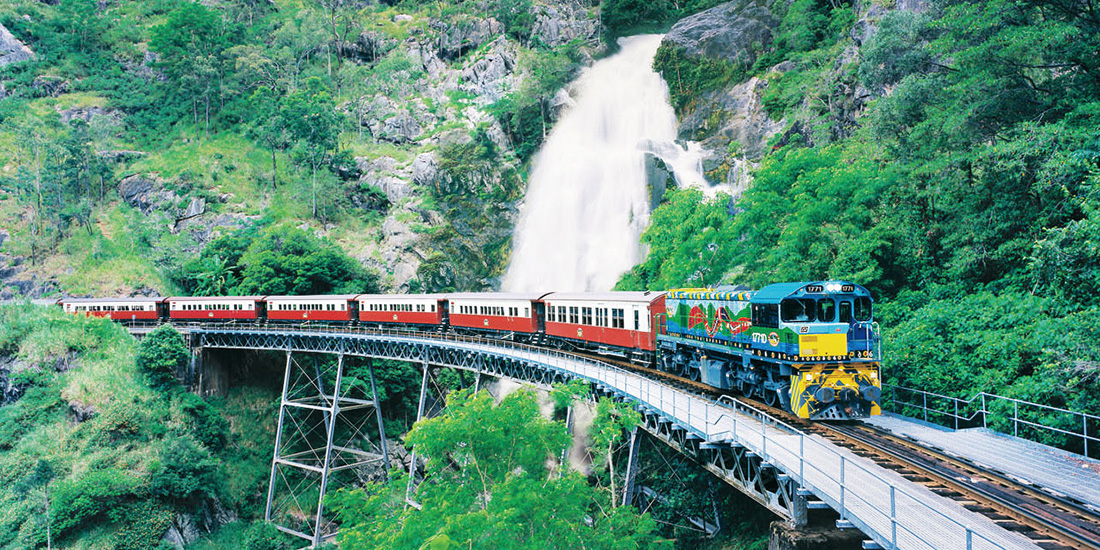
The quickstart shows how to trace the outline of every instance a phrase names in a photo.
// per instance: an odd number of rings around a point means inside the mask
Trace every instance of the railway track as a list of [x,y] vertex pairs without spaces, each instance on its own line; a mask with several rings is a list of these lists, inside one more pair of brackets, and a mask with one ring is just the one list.
[[[955,456],[950,455],[859,422],[833,423],[810,422],[755,400],[751,400],[753,406],[805,432],[817,434],[913,481],[944,497],[952,499],[971,511],[985,516],[1007,530],[1020,533],[1045,550],[1100,550],[1100,504],[1080,502],[1062,495],[1053,494],[1031,484]],[[688,391],[713,398],[733,394],[675,375],[625,362],[607,361],[645,375],[657,377]],[[606,357],[592,356],[607,362]]]
[[1021,533],[1045,550],[1100,550],[1100,513],[1085,504],[1063,496],[1054,494],[991,469],[939,451],[861,423],[819,424],[803,421],[793,424],[809,433],[815,433],[909,479],[944,497],[954,500],[969,510],[987,517],[1007,530]]

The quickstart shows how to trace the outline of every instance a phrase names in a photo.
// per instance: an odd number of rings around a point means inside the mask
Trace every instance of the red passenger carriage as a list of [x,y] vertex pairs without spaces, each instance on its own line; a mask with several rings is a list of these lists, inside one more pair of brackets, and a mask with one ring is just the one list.
[[539,332],[539,315],[542,305],[540,299],[547,293],[458,293],[446,295],[449,309],[450,327],[478,330],[491,330],[529,334]]
[[348,322],[356,319],[358,304],[356,300],[358,294],[343,295],[282,296],[266,296],[267,317],[269,321],[304,322],[308,321],[323,322]]
[[545,334],[575,341],[582,347],[599,350],[608,347],[653,351],[655,347],[655,336],[656,316],[664,312],[664,292],[641,292],[565,293],[551,293],[543,298],[545,309]]
[[172,320],[217,321],[248,320],[255,320],[264,316],[264,296],[244,296],[242,297],[172,297],[167,299],[168,305],[168,317]]
[[446,302],[443,294],[439,294],[376,295],[361,295],[357,297],[359,320],[363,323],[431,325],[442,326],[445,318]]
[[98,299],[81,299],[69,298],[60,300],[59,303],[66,313],[81,314],[91,317],[104,317],[119,321],[158,320],[159,310],[165,299],[161,297],[132,297],[130,298]]

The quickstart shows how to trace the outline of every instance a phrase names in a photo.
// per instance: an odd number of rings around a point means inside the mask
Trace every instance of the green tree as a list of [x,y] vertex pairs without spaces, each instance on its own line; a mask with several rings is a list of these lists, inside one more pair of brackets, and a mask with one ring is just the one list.
[[371,549],[413,550],[479,547],[522,550],[649,548],[664,546],[653,534],[656,524],[647,516],[638,514],[629,508],[607,508],[600,506],[594,489],[577,473],[547,467],[549,457],[558,457],[570,440],[563,425],[541,417],[534,395],[525,389],[508,395],[497,405],[487,391],[475,394],[465,391],[451,394],[444,415],[418,423],[407,438],[417,452],[428,457],[426,478],[415,495],[420,509],[404,506],[405,477],[399,476],[386,485],[370,485],[364,490],[340,491],[327,499],[342,523],[339,545],[350,550]]
[[335,107],[330,95],[319,78],[312,77],[307,79],[303,88],[293,92],[284,98],[280,112],[289,142],[293,144],[291,148],[291,158],[301,166],[307,167],[311,170],[310,200],[312,207],[312,216],[319,219],[324,217],[323,209],[319,210],[319,201],[318,172],[325,170],[337,147],[340,123]]
[[369,293],[377,290],[377,275],[368,272],[356,261],[348,256],[333,243],[318,238],[300,229],[288,227],[272,227],[264,232],[250,244],[247,250],[240,258],[240,283],[233,291],[239,294],[274,294],[305,295],[335,293]]
[[209,134],[212,111],[220,108],[222,86],[225,73],[225,51],[230,45],[231,31],[217,12],[198,2],[185,1],[169,14],[166,23],[153,27],[149,47],[160,55],[159,66],[164,70],[175,89],[190,101],[193,120],[197,125],[201,117]]
[[277,164],[276,153],[286,149],[290,144],[291,136],[282,112],[282,103],[280,94],[277,90],[266,87],[258,88],[252,95],[250,101],[254,118],[249,130],[252,137],[261,145],[268,149],[271,155],[271,181],[272,189],[277,188]]
[[162,325],[149,333],[140,342],[136,358],[138,368],[148,376],[151,382],[155,387],[164,388],[170,387],[175,381],[176,374],[181,371],[187,363],[189,356],[187,348],[180,333],[170,325]]

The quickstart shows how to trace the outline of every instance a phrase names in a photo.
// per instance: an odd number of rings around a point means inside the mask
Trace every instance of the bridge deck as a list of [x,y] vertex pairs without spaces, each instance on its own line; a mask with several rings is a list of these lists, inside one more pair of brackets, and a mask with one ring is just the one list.
[[916,440],[927,446],[935,448],[1032,484],[1070,497],[1100,512],[1100,461],[983,428],[954,430],[891,414],[885,415],[865,421],[895,434]]
[[751,452],[839,512],[841,516],[886,548],[933,550],[958,549],[1032,549],[1039,548],[1022,535],[1004,530],[992,521],[817,436],[806,435],[740,402],[712,401],[596,360],[505,341],[438,335],[332,329],[319,330],[299,329],[198,328],[192,331],[209,347],[265,349],[349,354],[428,362],[433,349],[436,358],[450,360],[436,364],[478,370],[477,362],[467,362],[469,357],[495,357],[590,381],[603,390],[633,401],[650,416],[656,416],[708,447],[734,446]]
[[[595,363],[523,349],[515,349],[510,352],[520,358],[543,362],[604,385],[644,406],[652,408],[693,431],[706,442],[733,442],[752,449],[784,471],[801,476],[804,485],[855,523],[878,534],[877,540],[893,543],[890,486],[894,487],[894,515],[898,522],[896,547],[935,550],[974,548],[1034,549],[1040,548],[1020,534],[1007,531],[987,518],[967,510],[958,504],[821,438],[778,426],[727,406],[653,381],[631,372],[605,367]],[[467,344],[488,353],[493,346],[486,344]]]

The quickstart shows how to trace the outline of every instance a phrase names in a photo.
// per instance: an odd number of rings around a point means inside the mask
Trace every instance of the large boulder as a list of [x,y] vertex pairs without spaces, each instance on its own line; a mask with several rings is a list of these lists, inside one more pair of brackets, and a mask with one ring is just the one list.
[[441,21],[434,21],[431,26],[440,34],[437,45],[439,57],[448,60],[454,60],[463,55],[478,48],[503,33],[504,29],[502,24],[494,18],[480,18],[466,17],[445,23]]
[[57,97],[70,91],[70,82],[62,77],[47,75],[36,76],[31,85],[31,88],[34,94],[39,97]]
[[411,177],[408,168],[399,168],[395,158],[384,156],[371,161],[365,158],[357,158],[356,160],[362,174],[359,180],[360,185],[376,188],[384,193],[389,203],[395,204],[412,195],[412,189],[409,181]]
[[0,24],[0,67],[19,62],[32,59],[36,56],[33,51],[14,36],[7,28]]
[[575,39],[587,39],[595,37],[598,32],[597,21],[590,14],[587,8],[581,3],[569,1],[554,2],[538,5],[533,8],[535,15],[535,21],[531,33],[532,39],[549,46],[557,46],[565,44]]
[[154,210],[163,210],[177,199],[175,194],[163,188],[163,183],[156,174],[135,174],[122,179],[118,185],[118,192],[123,201],[147,215]]
[[414,141],[421,135],[423,131],[421,125],[411,114],[403,110],[384,120],[380,131],[377,135],[377,138],[395,143],[404,143]]
[[770,45],[773,39],[773,33],[780,21],[770,10],[775,1],[765,0],[738,0],[723,4],[685,18],[676,23],[665,36],[664,41],[676,45],[692,56],[703,56],[711,59],[729,61],[750,65],[756,60],[757,48]]
[[463,71],[461,89],[477,96],[479,101],[486,104],[496,102],[512,89],[514,78],[513,74],[516,66],[516,53],[505,37],[501,36],[492,42],[484,56],[471,62]]
[[68,123],[74,119],[78,119],[90,124],[92,119],[105,116],[118,118],[117,112],[103,109],[97,106],[83,108],[79,107],[70,109],[64,109],[59,111],[60,120],[64,123]]
[[413,181],[417,186],[426,187],[434,184],[438,176],[439,166],[439,162],[435,153],[431,152],[418,154],[414,160],[412,165],[413,173]]

